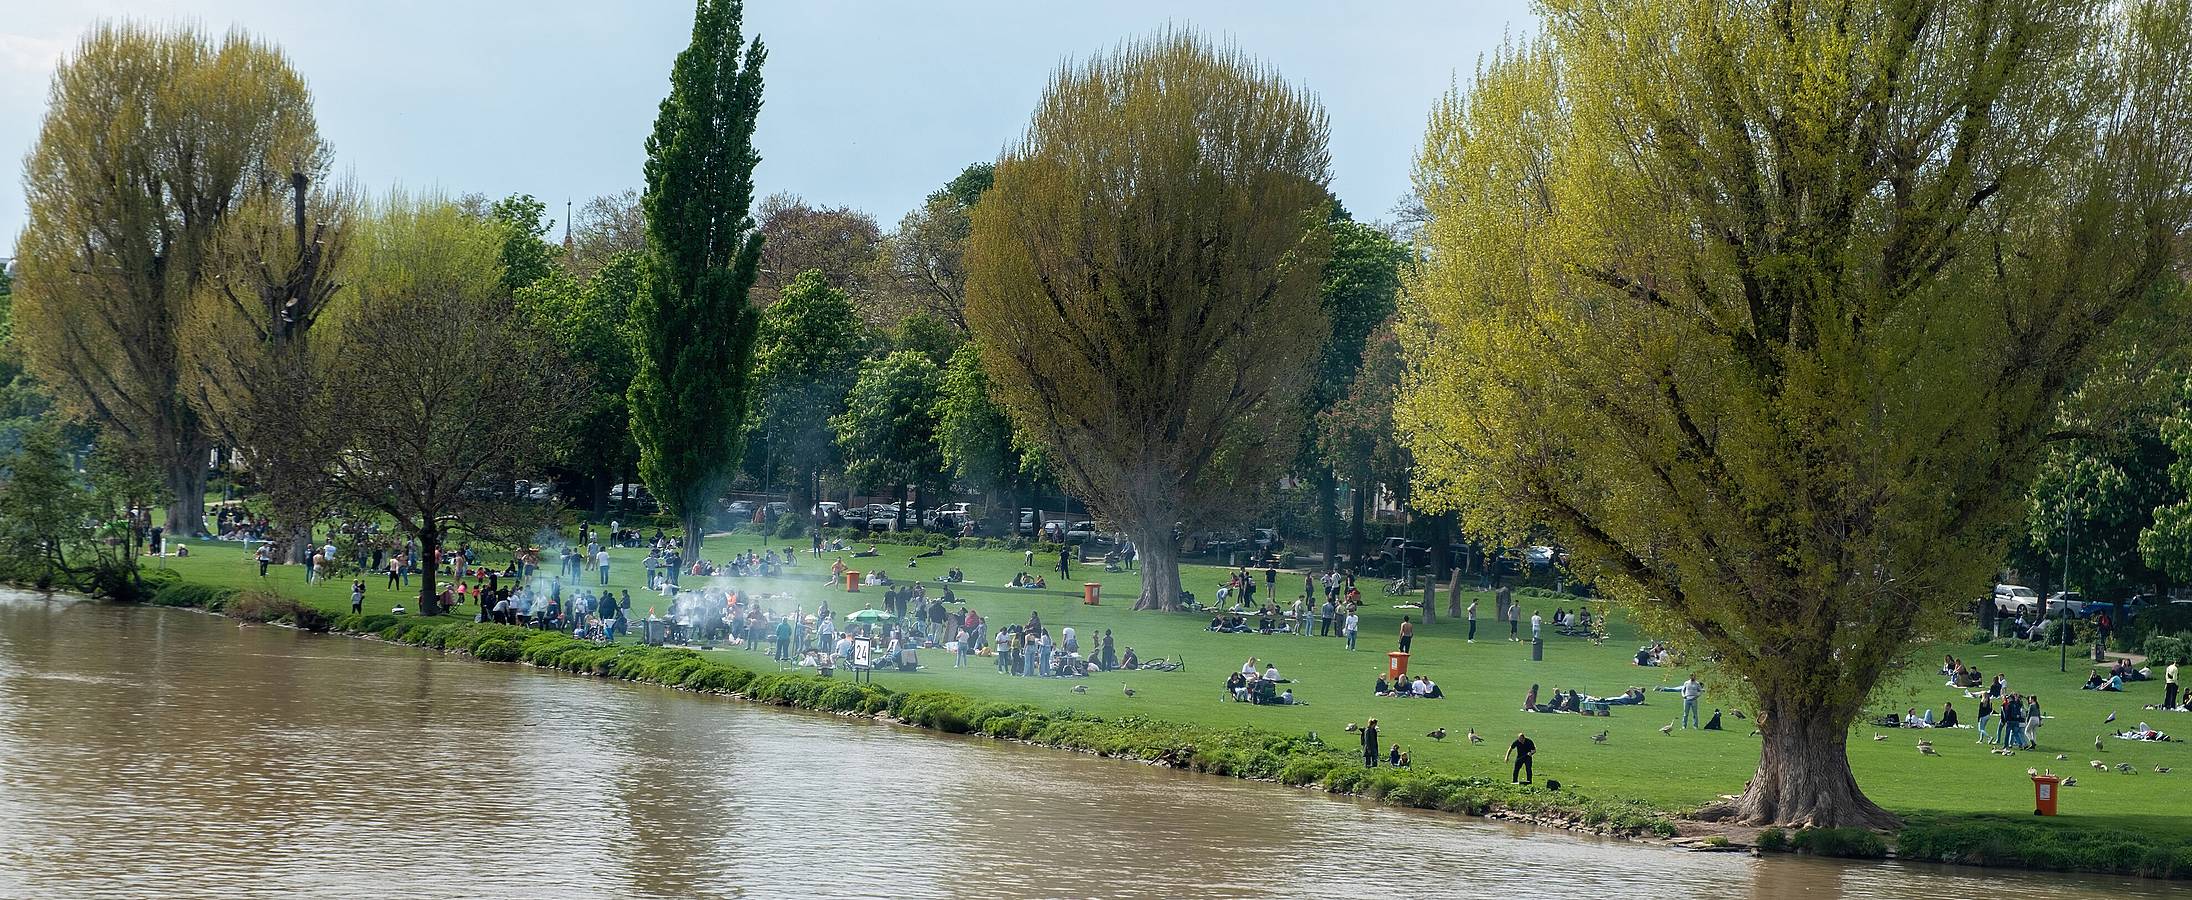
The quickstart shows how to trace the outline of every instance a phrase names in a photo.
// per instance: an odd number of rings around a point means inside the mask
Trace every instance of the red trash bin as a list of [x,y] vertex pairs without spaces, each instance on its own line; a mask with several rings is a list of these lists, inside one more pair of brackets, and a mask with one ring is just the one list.
[[1396,682],[1407,673],[1408,661],[1411,654],[1404,652],[1394,651],[1388,653],[1389,661],[1388,682]]
[[861,572],[853,570],[847,570],[845,573],[845,590],[848,592],[858,592],[862,576]]
[[2035,793],[2035,815],[2052,816],[2057,814],[2059,789],[2062,777],[2051,774],[2037,774],[2032,776]]
[[1087,605],[1099,605],[1100,591],[1101,583],[1084,583],[1084,603]]

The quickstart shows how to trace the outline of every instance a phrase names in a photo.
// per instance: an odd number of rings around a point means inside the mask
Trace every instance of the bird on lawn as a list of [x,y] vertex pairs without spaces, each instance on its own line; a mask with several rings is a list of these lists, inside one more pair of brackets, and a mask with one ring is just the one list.
[[2137,770],[2129,763],[2122,763],[2117,766],[2117,772],[2124,774],[2136,774]]
[[1083,694],[1087,693],[1088,689],[1086,685],[1075,685],[1072,689],[1072,693]]
[[1482,743],[1483,738],[1479,735],[1471,727],[1468,731],[1466,737],[1471,744]]
[[1873,740],[1878,741],[1883,741],[1888,740],[1886,736],[1882,735],[1876,731],[1873,736]]
[[1922,755],[1938,755],[1933,746],[1929,741],[1921,741],[1917,743],[1917,748]]
[[2105,762],[2098,760],[2090,760],[2089,765],[2093,768],[2104,771],[2108,768]]
[[1444,727],[1440,727],[1425,735],[1435,741],[1442,741],[1448,735]]
[[1356,723],[1350,722],[1346,724],[1344,731],[1351,733],[1358,731],[1358,727]]
[[2077,785],[2077,779],[2074,777],[2066,777],[2063,781],[2062,786],[2067,787],[2072,787]]
[[2171,767],[2163,766],[2158,766],[2153,770],[2159,774],[2167,774],[2171,771]]
[[1593,743],[1602,744],[1607,742],[1609,730],[1602,730],[1591,737]]
[[1125,696],[1130,698],[1135,696],[1137,692],[1130,687],[1126,687],[1122,686],[1123,692]]
[[1743,719],[1747,718],[1746,714],[1740,709],[1730,709],[1729,711],[1732,716],[1737,719]]
[[1663,735],[1670,735],[1675,726],[1675,723],[1670,723],[1660,727],[1658,730]]
[[2054,759],[2061,760],[2066,760],[2068,755],[2059,753]]
[[2108,724],[2112,723],[2116,720],[2117,716],[2116,712],[2112,711],[2104,720],[2104,724]]
[[2094,741],[2094,747],[2096,751],[2102,751],[2104,747],[2103,741],[2101,736],[2097,735]]

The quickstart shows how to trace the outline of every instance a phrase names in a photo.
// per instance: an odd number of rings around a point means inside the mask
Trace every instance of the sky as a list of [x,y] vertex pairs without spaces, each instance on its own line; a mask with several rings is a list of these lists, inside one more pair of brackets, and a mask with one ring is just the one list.
[[[1215,0],[1048,2],[1041,0],[747,0],[746,31],[767,45],[764,107],[755,139],[763,160],[755,176],[761,194],[790,191],[814,203],[865,209],[887,228],[968,163],[992,159],[1023,130],[1048,76],[1062,65],[1174,24],[1230,41],[1320,98],[1330,116],[1334,191],[1358,219],[1384,219],[1409,188],[1409,171],[1431,104],[1503,39],[1535,29],[1525,0],[1354,0],[1350,2]],[[0,231],[8,256],[26,219],[20,167],[38,132],[54,67],[93,22],[105,19],[194,24],[214,33],[238,26],[281,46],[312,88],[321,134],[333,147],[337,169],[366,189],[536,195],[561,219],[563,203],[639,186],[644,145],[673,57],[689,40],[692,5],[682,0],[380,0],[315,4],[280,0],[0,0]]]

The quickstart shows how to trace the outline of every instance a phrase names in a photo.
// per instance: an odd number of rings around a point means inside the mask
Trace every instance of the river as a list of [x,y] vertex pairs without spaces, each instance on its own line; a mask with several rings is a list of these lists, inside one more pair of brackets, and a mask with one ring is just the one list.
[[2167,896],[2166,882],[1687,852],[1357,803],[1301,791],[977,739],[948,737],[635,685],[467,660],[369,641],[310,635],[198,614],[0,591],[0,897],[262,897],[1121,896],[1422,896],[2110,898]]

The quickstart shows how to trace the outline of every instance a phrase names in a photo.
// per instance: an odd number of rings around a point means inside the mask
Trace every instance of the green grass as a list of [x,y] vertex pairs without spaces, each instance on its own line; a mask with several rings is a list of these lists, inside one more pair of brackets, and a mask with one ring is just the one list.
[[[1746,720],[1724,719],[1727,732],[1657,731],[1679,717],[1679,700],[1653,689],[1681,682],[1686,670],[1634,667],[1629,658],[1645,639],[1618,608],[1612,611],[1611,639],[1601,646],[1548,634],[1545,661],[1530,662],[1526,644],[1508,643],[1484,596],[1477,644],[1462,642],[1463,623],[1443,617],[1418,631],[1410,671],[1431,674],[1449,696],[1443,701],[1377,699],[1368,690],[1393,646],[1401,615],[1379,584],[1363,583],[1366,603],[1359,652],[1349,653],[1338,638],[1210,634],[1205,616],[1132,612],[1135,576],[1076,565],[1073,590],[1020,591],[1000,587],[1014,572],[1055,566],[1055,557],[1026,566],[1018,552],[955,550],[906,568],[917,548],[883,545],[881,559],[846,560],[849,565],[882,561],[895,576],[933,577],[956,564],[978,587],[954,586],[994,627],[1038,611],[1051,629],[1075,625],[1086,649],[1108,627],[1121,650],[1187,660],[1183,673],[1115,673],[1088,680],[1023,679],[998,675],[987,658],[955,671],[949,653],[925,652],[918,674],[877,673],[875,683],[899,692],[945,691],[985,700],[1108,718],[1133,717],[1226,729],[1248,725],[1282,734],[1345,740],[1344,725],[1378,716],[1385,735],[1411,752],[1417,767],[1456,777],[1506,781],[1503,748],[1517,731],[1528,731],[1540,748],[1538,773],[1600,798],[1621,798],[1669,809],[1690,808],[1739,791],[1755,766],[1759,745]],[[2065,790],[2060,818],[2035,828],[2107,831],[2192,842],[2192,751],[2185,743],[2145,744],[2107,739],[2097,754],[2092,743],[2113,711],[2122,725],[2146,719],[2173,733],[2192,732],[2192,716],[2142,711],[2162,692],[2158,682],[2141,683],[2122,695],[2079,691],[2085,669],[2076,658],[2059,674],[2055,652],[1958,644],[1920,648],[1925,665],[1887,690],[1878,708],[1939,707],[1951,698],[1968,723],[1974,707],[1930,672],[1945,651],[1970,660],[1989,674],[2006,670],[2013,690],[2039,693],[2050,718],[2040,735],[2043,752],[1990,756],[1969,730],[1927,732],[1942,756],[1921,757],[1913,732],[1858,729],[1848,746],[1860,783],[1874,800],[1915,820],[1955,820],[1975,813],[2031,818],[2030,766],[2078,776],[2079,785]],[[1652,692],[1643,707],[1617,707],[1611,719],[1521,713],[1519,701],[1532,683],[1609,695],[1635,685]],[[237,545],[192,542],[193,557],[160,562],[193,583],[247,589],[262,586],[254,566]],[[1306,706],[1253,706],[1222,701],[1221,680],[1251,655],[1278,664]],[[810,613],[824,597],[840,613],[881,597],[878,588],[854,596],[821,583],[832,555],[826,554],[796,578],[739,580],[739,589],[788,593]],[[267,585],[330,611],[348,612],[348,580],[307,588],[298,567],[275,567]],[[655,601],[641,592],[640,550],[613,551],[612,587],[633,590],[636,613]],[[712,559],[784,542],[739,535],[710,539],[705,550]],[[1222,576],[1215,566],[1187,566],[1182,581],[1207,603]],[[384,589],[385,578],[368,580],[367,613],[383,613],[409,594]],[[780,670],[761,653],[735,650],[702,654],[764,672]],[[1083,578],[1104,584],[1105,604],[1092,608],[1078,602]],[[2102,774],[2087,767],[2090,758],[2135,765],[2141,775]],[[1279,574],[1279,597],[1288,600],[1300,591],[1300,574]],[[1524,599],[1524,612],[1551,614],[1555,601]],[[1709,690],[1704,708],[1730,706],[1729,694]],[[1458,739],[1470,727],[1487,738],[1480,746]],[[1423,735],[1442,726],[1453,736],[1437,744]],[[1603,728],[1611,733],[1603,746],[1588,738]],[[2170,775],[2152,773],[2156,765],[2180,767]]]

